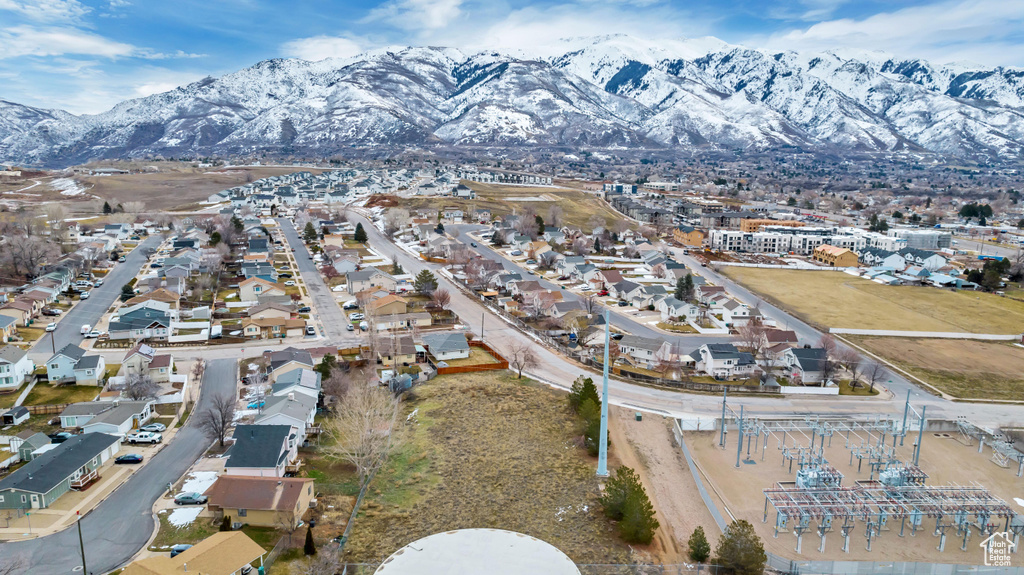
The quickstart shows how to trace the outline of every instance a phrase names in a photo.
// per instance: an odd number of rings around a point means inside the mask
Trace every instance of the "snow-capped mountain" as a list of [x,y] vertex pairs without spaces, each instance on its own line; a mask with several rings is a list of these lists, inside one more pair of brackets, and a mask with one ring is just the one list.
[[58,166],[99,158],[204,155],[260,152],[325,156],[350,148],[414,145],[533,147],[769,149],[786,145],[832,152],[918,150],[997,161],[1024,160],[1024,70],[956,64],[941,66],[921,60],[902,60],[875,52],[777,53],[731,45],[713,38],[653,42],[621,36],[570,39],[538,53],[466,53],[450,48],[419,47],[382,49],[344,60],[269,60],[220,78],[209,78],[162,94],[126,101],[99,115],[75,116],[62,111],[37,109],[0,100],[0,161]]

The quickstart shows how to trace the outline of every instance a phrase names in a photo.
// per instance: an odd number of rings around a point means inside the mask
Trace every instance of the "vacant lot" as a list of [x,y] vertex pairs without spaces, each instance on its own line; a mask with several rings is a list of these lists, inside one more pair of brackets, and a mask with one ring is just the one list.
[[1024,320],[1024,303],[986,293],[967,291],[956,292],[934,288],[906,286],[885,286],[843,273],[772,269],[724,267],[724,273],[774,303],[794,313],[804,320],[823,328],[834,327],[840,328],[1009,334],[1020,333]]
[[627,560],[628,548],[620,542],[612,524],[603,517],[597,502],[598,490],[593,463],[575,443],[575,426],[566,407],[565,395],[502,372],[441,376],[415,389],[416,398],[406,403],[406,412],[415,414],[407,423],[405,447],[376,478],[345,551],[349,561],[378,561],[403,546],[431,533],[462,528],[498,528],[521,532],[546,541],[565,551],[576,563],[621,563]]
[[851,341],[880,356],[949,394],[960,398],[1018,400],[1024,399],[1024,350],[1014,344],[973,340],[947,340],[880,337],[850,337]]
[[[579,191],[560,188],[509,186],[494,185],[465,181],[463,183],[473,189],[478,197],[472,200],[443,197],[415,197],[401,200],[403,206],[411,209],[430,208],[440,210],[446,206],[458,206],[471,217],[474,210],[487,209],[491,211],[492,217],[511,214],[515,211],[521,214],[529,206],[549,224],[550,207],[557,205],[562,211],[563,224],[573,225],[588,231],[592,229],[595,223],[601,226],[609,226],[623,217],[594,195]],[[530,198],[526,201],[518,201],[514,198]]]

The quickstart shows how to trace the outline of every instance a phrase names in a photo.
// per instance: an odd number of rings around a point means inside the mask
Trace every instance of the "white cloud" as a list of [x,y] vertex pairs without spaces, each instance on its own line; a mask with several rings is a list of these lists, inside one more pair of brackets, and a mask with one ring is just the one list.
[[0,30],[0,59],[11,58],[22,56],[56,56],[67,54],[98,56],[112,58],[132,55],[136,49],[131,45],[110,40],[101,36],[73,28],[38,28],[31,26],[18,26]]
[[383,21],[389,25],[408,30],[435,30],[448,27],[455,20],[463,14],[461,7],[465,0],[390,0],[371,11],[366,22]]
[[317,61],[327,58],[347,58],[357,55],[364,50],[359,43],[352,39],[345,37],[337,37],[321,35],[313,37],[298,39],[287,42],[280,49],[285,56],[311,61]]
[[0,10],[13,12],[31,20],[50,23],[57,21],[71,21],[79,19],[92,10],[76,0],[0,0]]
[[988,64],[1021,64],[1019,41],[1012,40],[1024,24],[1024,7],[1020,0],[959,0],[906,8],[877,14],[860,20],[840,19],[816,23],[804,29],[797,29],[763,38],[753,38],[746,42],[752,45],[762,45],[770,49],[808,51],[843,48],[847,49],[880,50],[902,56],[924,57],[940,63],[968,58]]

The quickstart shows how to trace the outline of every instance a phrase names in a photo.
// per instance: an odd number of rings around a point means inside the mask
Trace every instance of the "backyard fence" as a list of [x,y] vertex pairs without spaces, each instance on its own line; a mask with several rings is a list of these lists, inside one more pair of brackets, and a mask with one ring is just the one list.
[[468,342],[471,347],[481,348],[499,361],[482,364],[467,365],[440,367],[436,367],[432,361],[428,360],[436,369],[437,375],[477,372],[499,370],[504,370],[509,368],[509,363],[505,358],[484,342],[474,340]]

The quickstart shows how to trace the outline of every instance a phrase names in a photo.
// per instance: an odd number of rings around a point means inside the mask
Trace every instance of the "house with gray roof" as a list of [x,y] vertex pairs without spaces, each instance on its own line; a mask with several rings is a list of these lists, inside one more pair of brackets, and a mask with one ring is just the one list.
[[704,344],[690,355],[695,361],[695,366],[697,370],[713,377],[721,379],[749,376],[753,374],[756,366],[753,356],[749,353],[739,351],[733,344],[723,343],[719,344]]
[[0,509],[33,509],[48,508],[63,495],[73,489],[82,489],[98,477],[97,469],[114,456],[120,449],[122,438],[118,436],[101,433],[80,434],[35,457],[25,465],[0,480]]
[[264,477],[284,477],[286,467],[295,460],[297,452],[297,435],[291,425],[254,425],[244,424],[236,426],[233,435],[234,442],[227,452],[227,461],[225,465],[225,474]]
[[73,380],[80,385],[99,385],[102,381],[105,369],[105,361],[102,355],[86,355],[85,350],[73,344],[69,344],[59,350],[47,360],[46,364],[48,381],[52,384],[59,382],[69,382]]
[[262,411],[255,417],[254,425],[290,425],[298,435],[296,440],[300,446],[305,443],[309,427],[313,426],[316,412],[317,398],[301,393],[291,392],[284,395],[276,395],[268,397]]
[[271,394],[277,396],[292,393],[301,393],[309,396],[318,399],[322,388],[322,377],[320,373],[307,368],[297,368],[283,373],[277,377],[271,388]]
[[437,333],[424,335],[421,339],[432,357],[439,361],[468,358],[470,354],[470,349],[464,332],[449,332],[447,333]]
[[30,461],[34,458],[35,451],[41,448],[51,444],[51,440],[46,434],[27,429],[13,437],[10,442],[10,451],[18,453],[20,460],[25,462]]
[[353,295],[361,291],[372,288],[379,288],[388,291],[394,291],[397,286],[397,280],[389,274],[373,267],[368,267],[361,270],[350,272],[346,274],[347,289],[348,294]]
[[35,368],[34,362],[29,358],[27,349],[11,345],[7,345],[0,348],[0,390],[14,390],[20,387]]
[[824,372],[825,363],[829,361],[827,351],[823,348],[790,348],[783,353],[779,360],[782,365],[794,383],[798,382],[804,385],[822,383],[824,378]]

